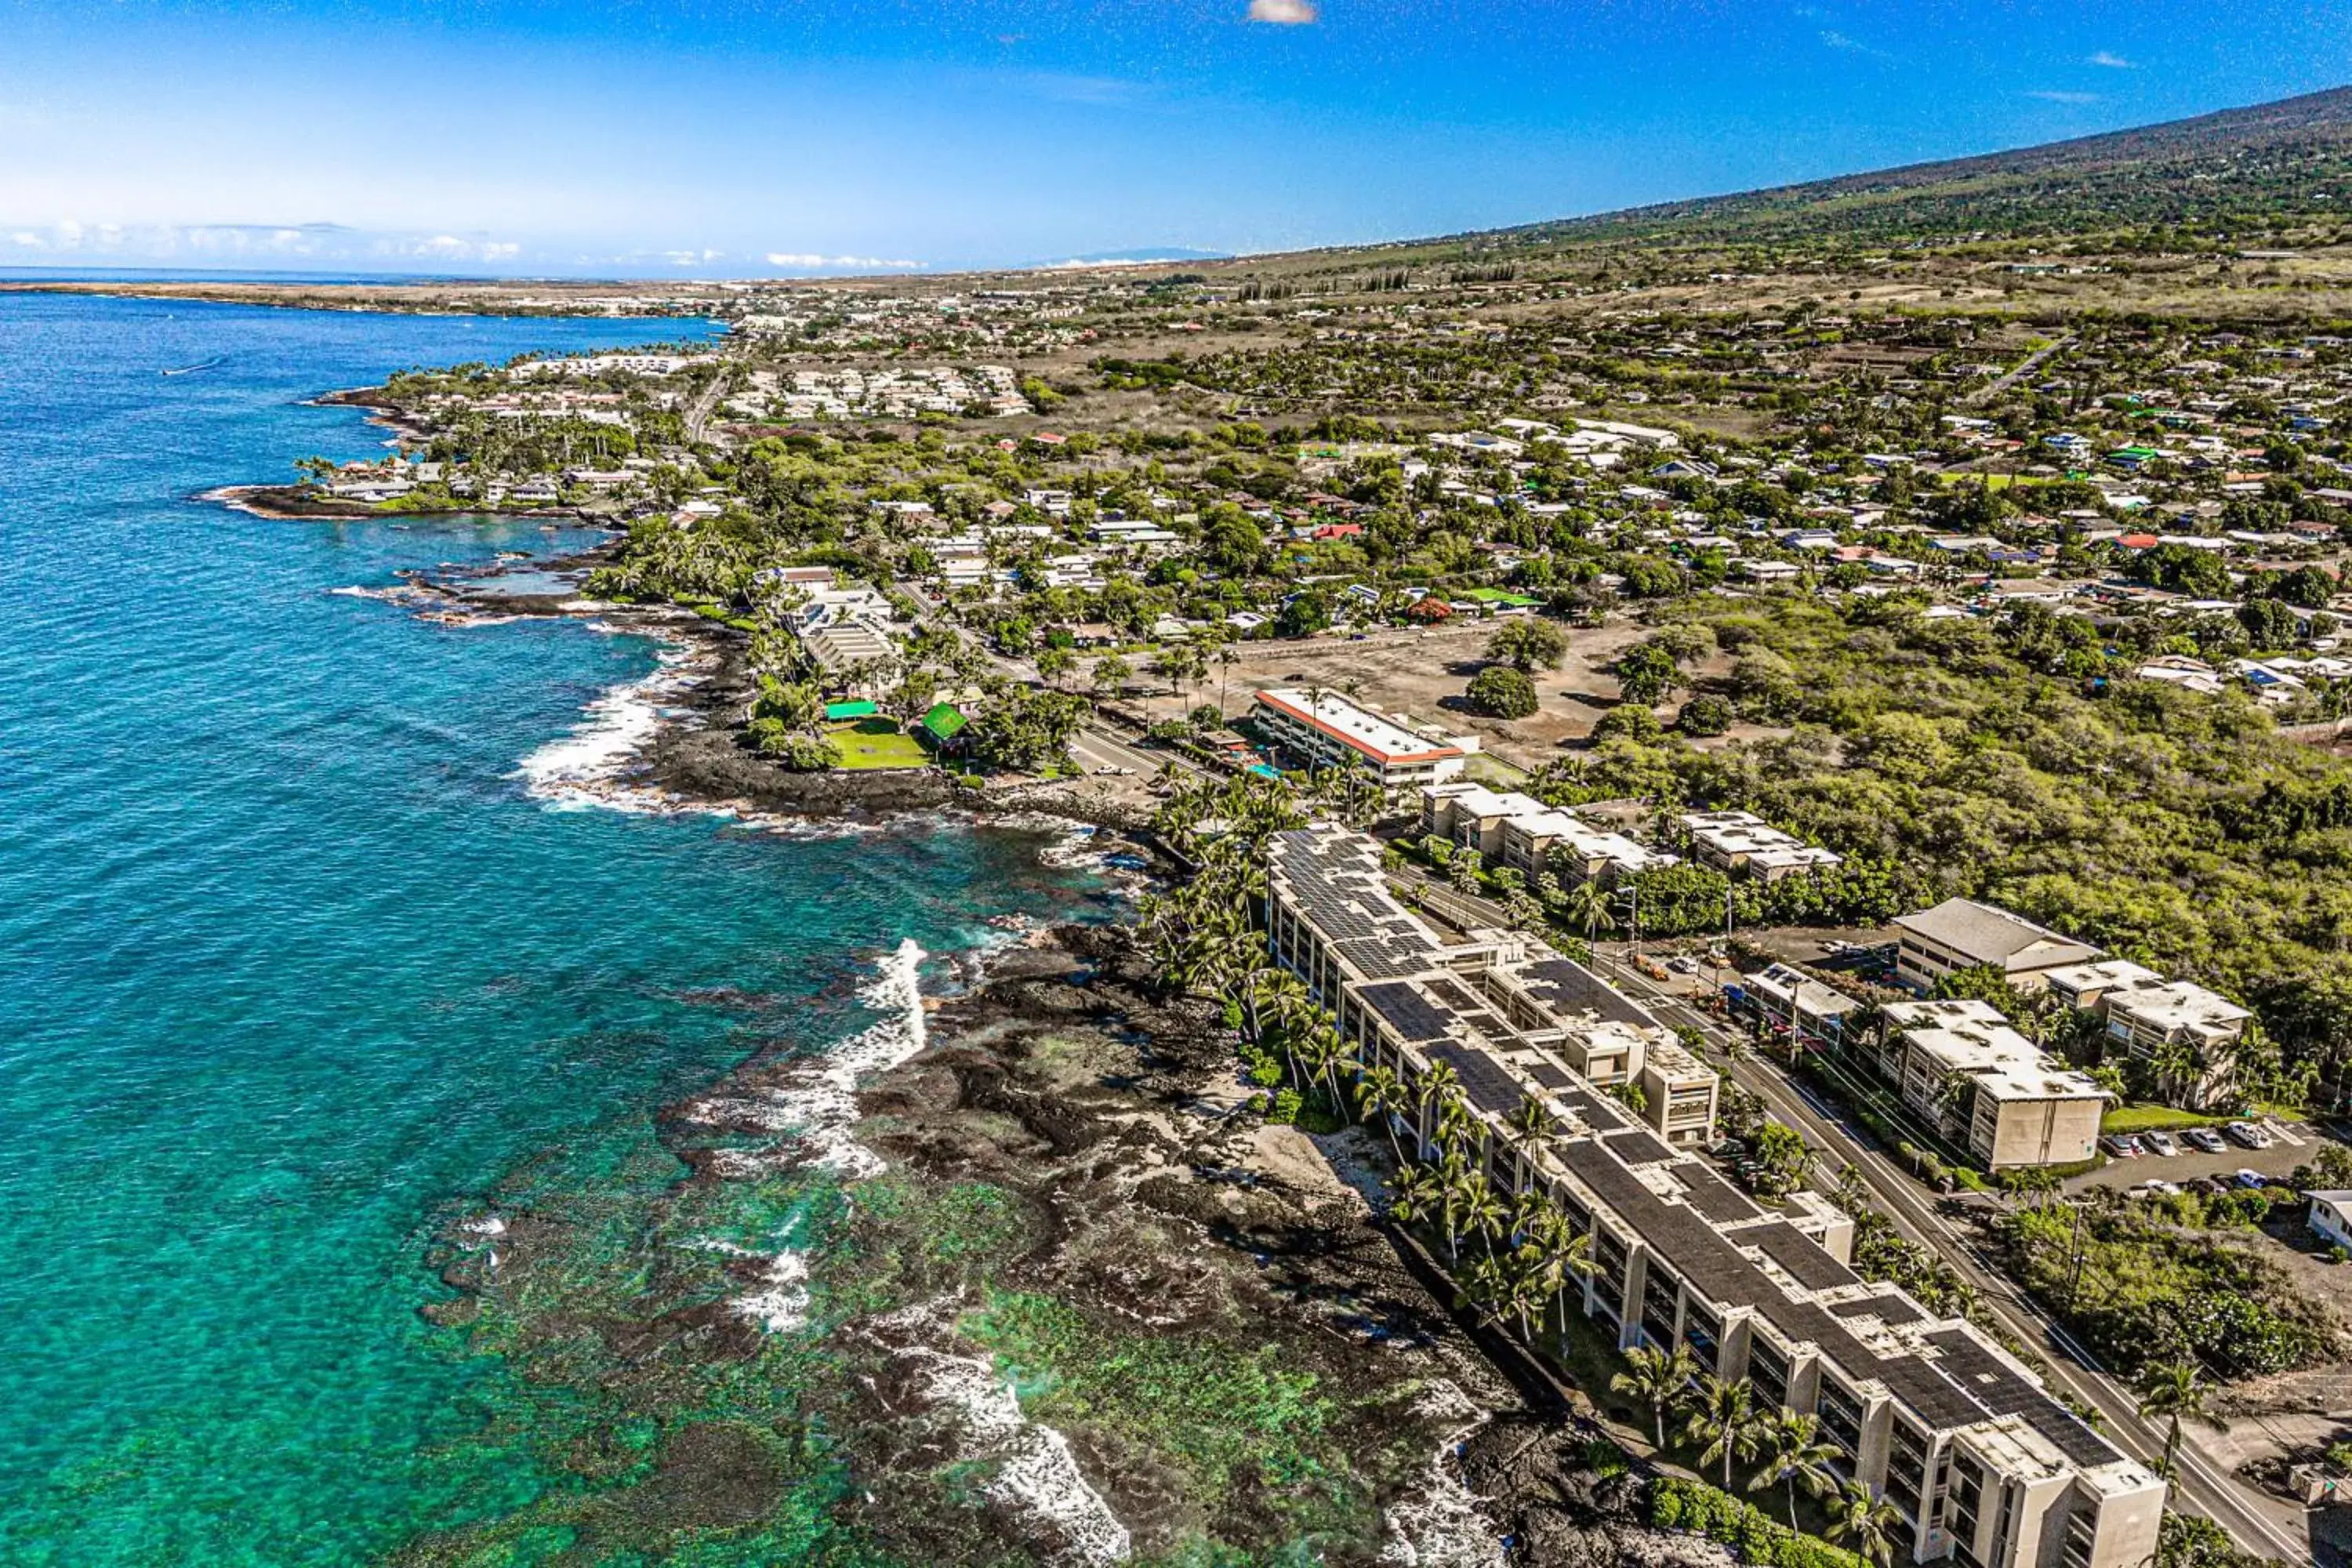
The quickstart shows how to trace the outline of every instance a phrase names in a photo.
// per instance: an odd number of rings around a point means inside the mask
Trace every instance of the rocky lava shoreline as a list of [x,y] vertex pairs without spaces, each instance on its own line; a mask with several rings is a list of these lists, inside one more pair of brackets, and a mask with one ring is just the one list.
[[[1634,1523],[1635,1482],[1598,1479],[1584,1462],[1585,1431],[1523,1397],[1482,1354],[1362,1195],[1385,1153],[1362,1128],[1317,1139],[1248,1113],[1228,1031],[1204,1004],[1157,995],[1150,963],[1123,928],[1062,927],[994,955],[982,984],[931,1008],[917,1038],[828,1114],[810,1086],[837,1069],[784,1042],[660,1117],[657,1142],[680,1173],[622,1220],[603,1205],[522,1188],[499,1194],[491,1243],[479,1218],[451,1229],[436,1259],[458,1296],[434,1315],[520,1373],[607,1405],[604,1424],[659,1428],[630,1480],[595,1444],[562,1454],[588,1489],[525,1510],[539,1526],[559,1519],[589,1548],[767,1530],[822,1501],[825,1531],[847,1560],[953,1563],[1305,1561],[1482,1565],[1507,1560],[1537,1564],[1724,1563],[1721,1549]],[[488,1538],[473,1529],[420,1543],[410,1563],[471,1563]],[[711,1221],[744,1209],[785,1219],[760,1238],[711,1243]],[[647,1281],[640,1296],[579,1300],[558,1284],[592,1276]],[[748,1380],[788,1399],[748,1422],[736,1388]],[[591,1257],[619,1227],[636,1239],[620,1257]]]

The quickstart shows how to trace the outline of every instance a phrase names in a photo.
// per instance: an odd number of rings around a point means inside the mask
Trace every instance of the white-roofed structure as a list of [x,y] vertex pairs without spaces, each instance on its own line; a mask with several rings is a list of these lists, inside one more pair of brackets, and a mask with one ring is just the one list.
[[2047,971],[2102,958],[2102,949],[2066,937],[2002,910],[1957,897],[1926,910],[1897,917],[1893,923],[1900,930],[1896,973],[1905,983],[1926,991],[1956,971],[1982,967],[1996,969],[2014,987],[2038,990]]
[[1388,795],[1454,779],[1462,772],[1467,754],[1461,746],[1430,740],[1337,692],[1284,689],[1255,692],[1253,717],[1263,732],[1275,743],[1315,766],[1356,768],[1370,774]]
[[2102,1117],[2111,1096],[2087,1076],[2047,1056],[1990,1005],[1972,998],[1890,1003],[1884,1009],[1887,1035],[1881,1055],[1882,1070],[1898,1085],[1906,1102],[1981,1161],[1987,1170],[2081,1163],[2094,1157]]
[[1687,814],[1678,819],[1691,836],[1693,859],[1730,874],[1743,874],[1766,881],[1812,872],[1842,863],[1842,857],[1828,848],[1811,846],[1745,810]]

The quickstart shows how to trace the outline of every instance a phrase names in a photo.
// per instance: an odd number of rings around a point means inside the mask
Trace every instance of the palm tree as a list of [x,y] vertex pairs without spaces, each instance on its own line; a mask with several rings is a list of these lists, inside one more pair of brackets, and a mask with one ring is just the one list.
[[1626,1353],[1627,1370],[1612,1376],[1611,1389],[1639,1400],[1652,1409],[1658,1449],[1664,1451],[1666,1416],[1689,1396],[1689,1384],[1698,1369],[1695,1359],[1686,1348],[1678,1345],[1670,1352],[1639,1345]]
[[1491,1251],[1493,1243],[1507,1233],[1510,1212],[1484,1173],[1472,1173],[1475,1180],[1466,1185],[1462,1210],[1462,1226],[1465,1233],[1486,1238]]
[[1458,1152],[1449,1150],[1440,1172],[1440,1205],[1445,1230],[1449,1261],[1458,1261],[1458,1240],[1465,1223],[1474,1212],[1483,1215],[1492,1206],[1492,1194],[1484,1173],[1470,1167]]
[[1452,1067],[1443,1061],[1433,1063],[1412,1084],[1414,1098],[1423,1111],[1422,1125],[1416,1130],[1417,1144],[1425,1149],[1431,1140],[1426,1136],[1433,1107],[1459,1095],[1460,1079]]
[[1408,1225],[1423,1223],[1439,1212],[1443,1189],[1438,1176],[1426,1166],[1410,1165],[1402,1168],[1389,1182],[1390,1201],[1389,1213],[1393,1219]]
[[[1530,1096],[1522,1100],[1507,1121],[1506,1136],[1524,1154],[1549,1140],[1559,1130],[1559,1121],[1540,1100]],[[1519,1163],[1523,1171],[1533,1171],[1533,1159],[1523,1157]]]
[[1361,1113],[1368,1119],[1377,1118],[1388,1136],[1395,1158],[1401,1165],[1404,1160],[1393,1129],[1396,1119],[1408,1115],[1414,1105],[1411,1094],[1394,1070],[1383,1065],[1373,1065],[1358,1079],[1355,1095]]
[[2152,1365],[2143,1372],[2138,1385],[2140,1399],[2137,1413],[2144,1419],[2167,1418],[2168,1431],[2159,1469],[2165,1479],[2172,1479],[2184,1419],[2210,1420],[2205,1407],[2209,1392],[2195,1363],[2185,1361]]
[[1562,912],[1564,919],[1572,925],[1580,924],[1586,928],[1589,946],[1597,942],[1600,931],[1615,930],[1615,922],[1610,910],[1608,893],[1596,877],[1579,881],[1565,896]]
[[1832,1517],[1825,1534],[1833,1542],[1853,1538],[1852,1549],[1867,1560],[1883,1565],[1891,1564],[1903,1516],[1895,1504],[1874,1497],[1868,1487],[1859,1480],[1847,1480],[1832,1505]]
[[1756,1490],[1776,1482],[1786,1485],[1790,1527],[1796,1528],[1794,1497],[1801,1484],[1811,1497],[1822,1497],[1835,1489],[1838,1481],[1826,1466],[1844,1455],[1843,1447],[1823,1436],[1818,1415],[1782,1409],[1764,1422],[1758,1438],[1759,1467],[1748,1489]]
[[1722,1461],[1725,1491],[1732,1489],[1732,1463],[1753,1457],[1760,1427],[1749,1384],[1744,1379],[1727,1380],[1709,1373],[1702,1378],[1696,1407],[1686,1422],[1685,1436],[1689,1441],[1705,1443],[1699,1459],[1706,1464]]
[[1321,1079],[1331,1095],[1331,1102],[1336,1110],[1341,1102],[1331,1073],[1345,1052],[1345,1043],[1328,1023],[1318,1020],[1296,1038],[1290,1052],[1292,1062],[1301,1079],[1298,1086],[1303,1093],[1307,1078]]

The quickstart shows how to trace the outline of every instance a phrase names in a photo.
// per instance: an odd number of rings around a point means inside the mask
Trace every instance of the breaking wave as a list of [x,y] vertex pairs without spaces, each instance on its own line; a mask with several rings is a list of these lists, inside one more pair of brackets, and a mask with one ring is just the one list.
[[[600,807],[652,814],[679,809],[666,792],[631,782],[632,765],[668,716],[675,699],[705,678],[709,658],[682,641],[661,641],[656,668],[641,679],[614,687],[586,705],[583,721],[567,734],[545,743],[522,760],[512,776],[522,779],[530,795],[566,810]],[[617,629],[599,624],[597,629],[613,632]]]

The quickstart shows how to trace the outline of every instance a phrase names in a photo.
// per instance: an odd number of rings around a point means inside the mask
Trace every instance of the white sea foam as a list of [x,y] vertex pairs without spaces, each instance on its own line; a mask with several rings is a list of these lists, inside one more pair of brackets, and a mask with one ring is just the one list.
[[[906,1060],[922,1049],[927,1037],[920,983],[926,951],[909,938],[878,963],[877,976],[860,994],[862,1001],[882,1015],[873,1026],[831,1050],[796,1065],[790,1082],[755,1096],[712,1096],[687,1107],[688,1116],[716,1124],[752,1123],[785,1136],[773,1151],[721,1150],[714,1161],[719,1174],[735,1179],[814,1164],[833,1170],[847,1181],[871,1177],[887,1168],[880,1157],[855,1141],[859,1079]],[[808,1260],[800,1249],[789,1247],[772,1255],[752,1253],[729,1244],[710,1243],[717,1250],[760,1261],[763,1272],[760,1289],[732,1300],[733,1310],[773,1332],[788,1331],[805,1323],[810,1304]]]
[[783,1332],[800,1327],[806,1320],[811,1300],[807,1283],[809,1270],[804,1254],[790,1248],[767,1259],[762,1289],[734,1300],[735,1310],[772,1332]]
[[[530,794],[562,809],[597,807],[656,814],[681,808],[666,792],[628,782],[630,765],[670,715],[670,702],[704,678],[707,658],[688,645],[667,640],[660,646],[656,668],[644,678],[614,687],[588,704],[582,721],[566,735],[547,742],[521,761],[514,775],[523,780]],[[619,628],[591,623],[608,633]]]
[[[1053,1561],[1074,1564],[1125,1563],[1132,1554],[1131,1534],[1084,1475],[1066,1438],[1054,1427],[1031,1420],[1022,1410],[1014,1385],[998,1376],[990,1360],[919,1345],[893,1346],[893,1356],[911,1364],[924,1396],[954,1411],[965,1433],[962,1458],[993,1460],[996,1472],[984,1489],[985,1494],[1047,1527],[1062,1543]],[[943,1331],[956,1304],[952,1299],[916,1306],[875,1321],[873,1327],[891,1334]]]
[[1380,1561],[1404,1568],[1497,1568],[1506,1561],[1502,1543],[1479,1499],[1465,1486],[1446,1461],[1455,1447],[1488,1418],[1450,1381],[1433,1384],[1414,1412],[1425,1417],[1461,1419],[1465,1423],[1442,1444],[1418,1489],[1386,1509],[1383,1521],[1388,1539]]
[[871,1026],[835,1047],[799,1065],[789,1082],[769,1089],[752,1101],[707,1102],[697,1110],[721,1109],[749,1115],[757,1123],[793,1134],[790,1163],[823,1165],[849,1180],[870,1178],[887,1168],[880,1157],[856,1142],[852,1132],[859,1116],[856,1095],[861,1079],[908,1060],[924,1047],[928,1030],[921,990],[921,966],[929,954],[909,938],[878,963],[877,977],[859,993],[862,1002],[882,1016]]

